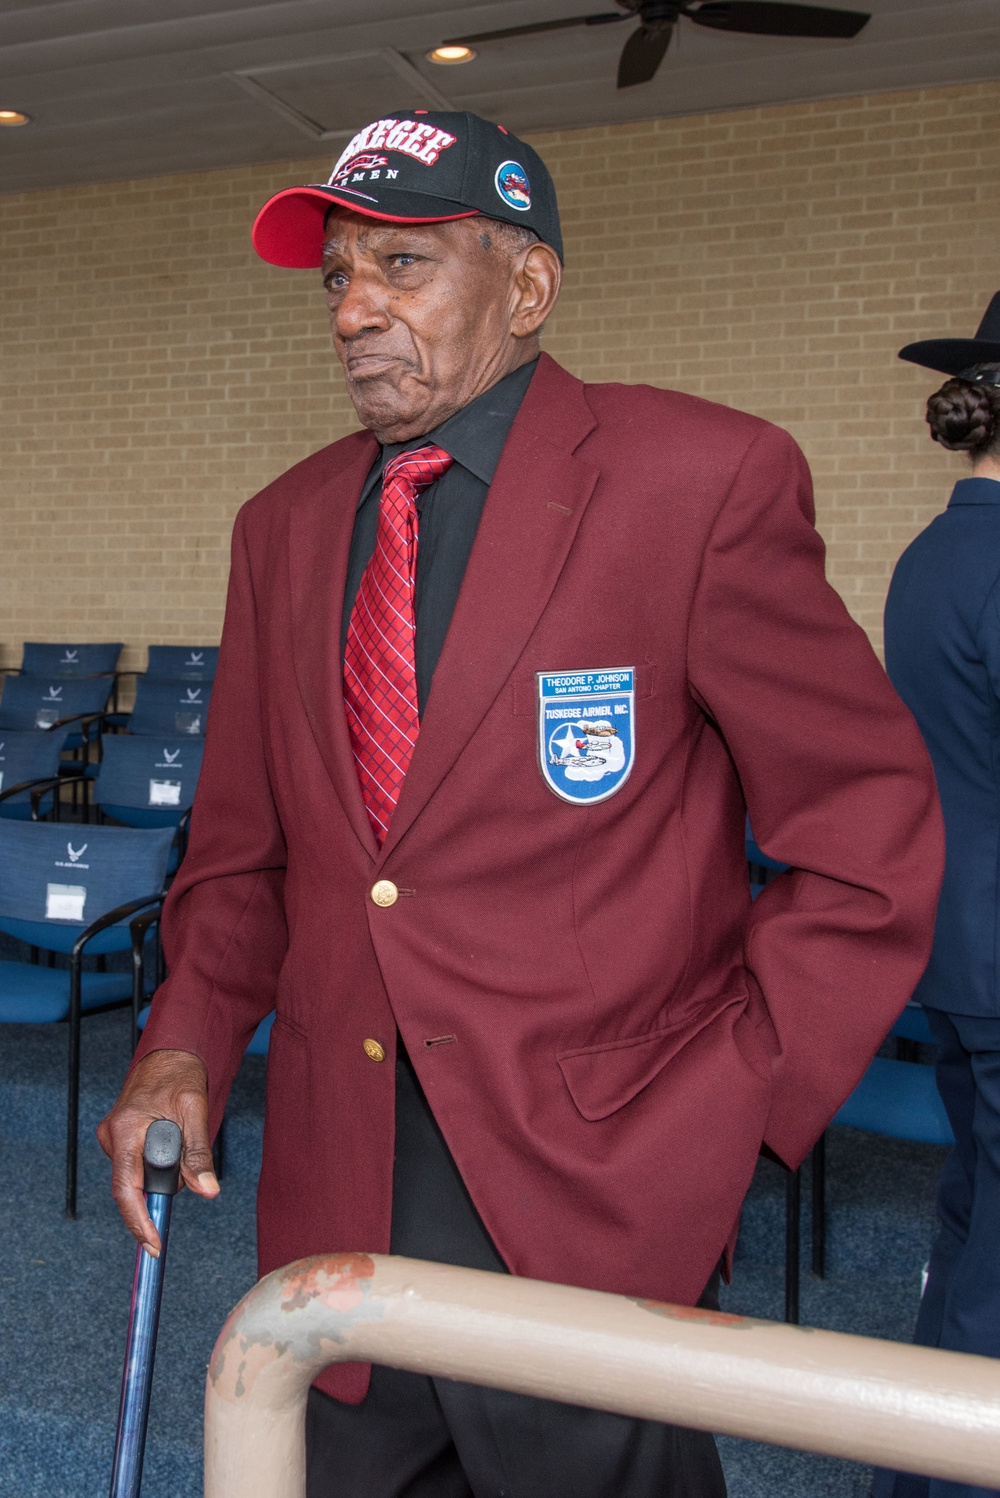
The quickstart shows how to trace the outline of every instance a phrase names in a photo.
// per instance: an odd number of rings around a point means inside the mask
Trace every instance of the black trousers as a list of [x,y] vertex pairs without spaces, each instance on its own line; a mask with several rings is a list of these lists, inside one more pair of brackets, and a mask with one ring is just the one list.
[[[714,1441],[708,1434],[376,1366],[368,1396],[360,1406],[346,1406],[312,1389],[307,1410],[307,1498],[725,1498],[725,1483]],[[391,1251],[396,1254],[502,1273],[507,1270],[482,1224],[406,1057],[397,1064],[397,1114]],[[701,1303],[718,1305],[716,1275]]]

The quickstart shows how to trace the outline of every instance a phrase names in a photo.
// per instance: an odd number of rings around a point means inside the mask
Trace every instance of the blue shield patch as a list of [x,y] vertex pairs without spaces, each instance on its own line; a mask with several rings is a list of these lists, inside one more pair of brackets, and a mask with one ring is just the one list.
[[538,686],[538,753],[543,779],[556,796],[572,804],[589,805],[605,800],[620,790],[631,772],[635,756],[634,667],[535,674]]

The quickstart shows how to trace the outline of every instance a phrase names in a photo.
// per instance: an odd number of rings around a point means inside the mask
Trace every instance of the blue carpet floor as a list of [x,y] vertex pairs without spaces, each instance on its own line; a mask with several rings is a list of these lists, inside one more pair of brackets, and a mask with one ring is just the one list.
[[[68,1223],[62,1215],[66,1031],[61,1027],[4,1026],[0,1039],[0,1498],[92,1498],[107,1492],[134,1258],[134,1247],[119,1224],[109,1192],[109,1168],[93,1137],[94,1125],[113,1099],[128,1061],[128,1025],[124,1014],[109,1014],[84,1023],[80,1220]],[[254,1187],[259,1158],[265,1062],[247,1058],[231,1100],[223,1194],[211,1205],[182,1194],[175,1202],[143,1485],[144,1498],[193,1498],[200,1493],[200,1423],[204,1373],[213,1343],[228,1310],[254,1281]],[[827,1278],[821,1283],[802,1273],[802,1320],[810,1324],[908,1340],[916,1311],[920,1274],[933,1232],[933,1193],[943,1151],[835,1129],[830,1135],[828,1173],[829,1230]],[[725,1438],[721,1443],[731,1498],[860,1498],[868,1493],[869,1473],[851,1464]],[[762,1161],[745,1210],[733,1285],[723,1293],[725,1308],[775,1319],[782,1315],[784,1179],[778,1168]]]

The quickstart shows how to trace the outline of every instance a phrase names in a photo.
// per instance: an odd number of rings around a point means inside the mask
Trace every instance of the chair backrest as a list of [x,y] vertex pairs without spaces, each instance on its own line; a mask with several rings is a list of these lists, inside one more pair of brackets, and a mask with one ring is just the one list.
[[[0,793],[7,792],[13,787],[31,780],[50,778],[57,774],[61,749],[60,736],[33,731],[9,731],[0,729]],[[0,815],[23,815],[30,804],[30,792],[26,791],[0,804]]]
[[212,681],[215,675],[219,652],[218,647],[199,646],[149,645],[146,677],[157,680],[190,681]]
[[131,734],[160,736],[203,736],[206,730],[207,713],[212,687],[210,682],[188,684],[183,682],[152,680],[141,676],[137,678],[135,705],[128,721],[128,730]]
[[176,825],[185,811],[191,807],[205,749],[203,739],[192,736],[168,739],[131,735],[105,735],[102,740],[102,758],[96,782],[96,800],[105,812],[128,825],[147,826]]
[[121,643],[99,643],[70,645],[34,642],[25,642],[23,648],[22,673],[61,679],[112,674],[115,670],[123,647]]
[[898,1017],[889,1034],[895,1038],[933,1046],[937,1044],[936,1038],[931,1030],[926,1011],[919,1002],[911,999]]
[[854,1091],[840,1108],[833,1121],[869,1132],[931,1144],[947,1145],[955,1141],[944,1104],[937,1087],[934,1068],[929,1065],[876,1056]]
[[127,903],[163,890],[174,833],[171,829],[139,830],[128,828],[0,821],[0,928],[9,934],[55,950],[65,950],[91,922]]
[[12,787],[27,781],[47,778],[55,775],[58,771],[60,753],[57,736],[34,731],[11,731],[1,730],[0,735],[0,791],[8,790]]
[[113,677],[103,676],[61,680],[49,677],[22,674],[5,676],[0,697],[0,728],[26,731],[50,728],[56,721],[76,715],[102,712],[106,705],[113,685]]

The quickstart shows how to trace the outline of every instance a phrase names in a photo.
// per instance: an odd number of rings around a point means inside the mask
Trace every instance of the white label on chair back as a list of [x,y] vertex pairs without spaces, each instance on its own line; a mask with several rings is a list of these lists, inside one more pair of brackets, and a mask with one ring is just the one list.
[[151,779],[149,783],[149,807],[176,807],[180,805],[182,782],[163,780]]
[[37,711],[35,721],[35,726],[39,729],[46,730],[51,728],[58,719],[59,714],[58,709],[44,708]]
[[46,887],[46,901],[45,918],[51,920],[59,920],[82,921],[87,892],[85,887],[50,883]]

